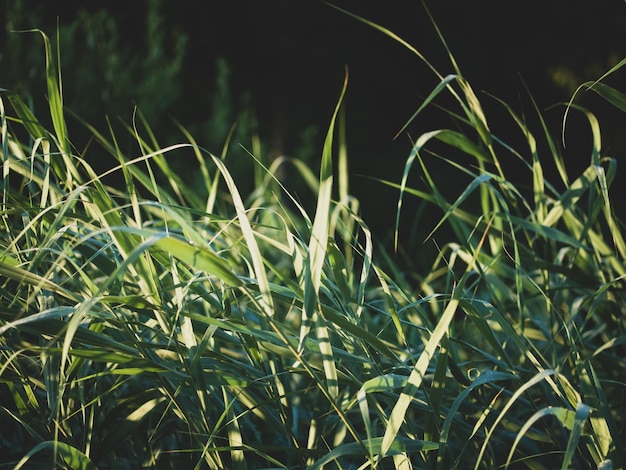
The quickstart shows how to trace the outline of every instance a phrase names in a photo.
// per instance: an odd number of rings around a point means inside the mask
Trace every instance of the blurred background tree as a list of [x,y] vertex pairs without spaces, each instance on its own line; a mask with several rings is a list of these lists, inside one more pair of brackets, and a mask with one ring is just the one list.
[[[336,101],[347,65],[351,75],[345,107],[353,193],[362,201],[363,215],[380,239],[388,236],[393,223],[396,192],[367,178],[372,176],[398,182],[412,142],[408,138],[447,124],[445,113],[430,112],[413,122],[404,136],[393,138],[438,81],[416,57],[389,38],[317,0],[232,0],[225,2],[205,2],[152,0],[93,2],[70,0],[52,2],[2,0],[0,43],[0,87],[12,89],[28,97],[36,111],[45,105],[43,48],[38,35],[10,32],[38,28],[55,40],[58,31],[66,107],[102,131],[108,115],[114,126],[131,122],[135,104],[146,119],[162,145],[185,140],[173,122],[173,118],[188,129],[200,145],[218,155],[235,125],[227,158],[242,188],[252,189],[251,160],[245,149],[252,150],[254,137],[259,136],[261,159],[266,161],[282,153],[314,163],[321,149],[324,129]],[[621,0],[532,0],[528,2],[433,0],[425,2],[465,75],[477,92],[484,90],[509,103],[516,111],[532,117],[532,108],[524,83],[542,110],[567,100],[582,81],[595,79],[626,55],[626,4]],[[454,72],[421,2],[402,0],[374,1],[338,0],[330,2],[389,28],[424,53],[443,74]],[[589,93],[580,98],[598,112],[608,152],[620,159],[626,149],[622,123],[611,108]],[[584,123],[572,119],[567,158],[574,171],[588,162],[590,145]],[[90,144],[90,134],[79,124],[72,132],[74,146],[81,150]],[[496,119],[493,130],[512,139],[520,137],[513,126]],[[556,106],[545,113],[557,133],[564,108]],[[172,164],[184,175],[194,175],[185,168],[194,161],[184,156]],[[406,223],[415,224],[411,214],[426,208],[407,205]],[[501,107],[495,100],[485,99],[489,110]],[[102,169],[108,164],[94,161],[95,168]]]

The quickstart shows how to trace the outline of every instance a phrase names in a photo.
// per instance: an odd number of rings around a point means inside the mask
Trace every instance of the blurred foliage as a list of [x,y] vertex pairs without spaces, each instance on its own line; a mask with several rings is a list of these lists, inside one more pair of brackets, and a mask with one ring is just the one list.
[[[63,96],[65,107],[78,119],[67,123],[72,127],[73,145],[80,151],[91,143],[92,131],[83,122],[104,133],[108,126],[116,126],[135,121],[134,112],[139,111],[164,145],[180,141],[182,136],[176,125],[181,98],[184,93],[184,63],[187,58],[188,35],[177,27],[168,27],[162,0],[151,0],[131,6],[141,12],[126,16],[114,13],[110,6],[81,6],[64,17],[65,21],[53,20],[49,15],[50,7],[26,2],[3,2],[5,15],[0,41],[4,45],[0,51],[1,86],[14,91],[25,97],[35,111],[45,107],[45,62],[40,36],[31,32],[38,28],[50,37],[55,51],[60,50],[59,58],[64,85]],[[191,132],[202,137],[201,145],[209,146],[210,151],[219,154],[234,129],[237,142],[249,142],[254,133],[254,117],[249,105],[249,98],[245,93],[237,104],[230,91],[230,67],[222,57],[205,71],[214,77],[214,88],[195,100],[203,102],[203,118],[185,127]],[[171,162],[172,166],[192,181],[196,173],[184,170],[192,161],[184,159]],[[229,151],[236,169],[249,166],[241,161],[245,151],[237,146]],[[106,169],[97,152],[87,152],[87,158],[97,171]],[[143,17],[143,23],[125,24],[128,18]],[[245,181],[246,173],[242,171],[242,187],[251,187],[252,181]],[[133,145],[134,139],[130,136],[122,144]]]
[[3,71],[3,86],[27,96],[40,96],[45,84],[42,79],[44,63],[39,37],[28,37],[18,32],[41,28],[55,43],[58,38],[61,54],[62,75],[68,87],[63,91],[66,107],[88,122],[101,122],[103,112],[113,115],[130,115],[133,103],[137,104],[146,115],[158,122],[182,94],[179,82],[188,37],[182,31],[172,31],[165,27],[159,0],[151,0],[145,3],[145,24],[132,25],[136,29],[131,32],[122,27],[120,19],[105,8],[78,8],[70,21],[59,21],[48,16],[49,12],[42,4],[33,5],[26,2],[5,2],[5,21],[0,61]]
[[[351,71],[346,101],[346,141],[352,157],[351,187],[363,202],[364,216],[382,238],[394,220],[387,209],[397,195],[386,187],[372,191],[369,176],[395,179],[400,175],[403,158],[412,143],[404,136],[394,140],[393,135],[422,102],[418,92],[428,87],[417,63],[402,56],[396,45],[384,42],[377,32],[360,26],[321,2],[261,1],[241,0],[207,4],[201,15],[192,1],[167,2],[163,0],[84,2],[73,0],[54,2],[0,0],[0,87],[12,89],[28,99],[35,112],[45,107],[44,56],[37,35],[10,32],[39,28],[60,44],[65,106],[83,120],[106,134],[109,117],[114,128],[132,122],[135,105],[159,138],[160,146],[184,140],[173,119],[185,126],[201,146],[217,155],[225,154],[244,194],[255,187],[255,177],[250,170],[251,153],[265,163],[284,153],[312,164],[319,155],[324,136],[317,126],[326,124],[346,63]],[[522,82],[512,85],[518,71],[541,109],[567,100],[577,85],[600,75],[624,55],[624,42],[620,40],[626,19],[614,3],[601,5],[607,22],[598,26],[599,10],[589,11],[590,0],[539,2],[511,5],[489,0],[478,6],[455,0],[427,2],[450,46],[477,90],[485,90],[519,109],[529,104],[518,96],[524,95]],[[339,0],[333,2],[388,26],[412,42],[426,44],[435,64],[446,57],[419,2],[392,0],[383,3]],[[618,155],[626,151],[626,140],[612,109],[606,112],[596,105],[610,154]],[[104,170],[104,160],[91,145],[93,134],[78,121],[69,120],[74,145],[97,170]],[[191,157],[173,157],[172,167],[187,179],[198,177]],[[448,124],[445,113],[441,120],[415,121],[407,136]],[[557,132],[563,108],[555,108],[550,112]],[[586,151],[568,157],[584,169]],[[138,150],[131,135],[119,145]],[[589,93],[579,95],[579,105],[595,97]],[[509,139],[511,129],[499,129]],[[500,106],[492,99],[486,106]]]

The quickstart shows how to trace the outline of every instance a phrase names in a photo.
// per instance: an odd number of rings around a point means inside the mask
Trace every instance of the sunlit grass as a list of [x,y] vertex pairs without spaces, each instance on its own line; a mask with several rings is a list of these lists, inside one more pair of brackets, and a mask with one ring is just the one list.
[[[493,133],[480,101],[451,58],[452,75],[436,74],[440,81],[416,114],[425,112],[443,92],[452,95],[459,109],[446,109],[457,128],[427,130],[416,139],[400,182],[382,182],[399,189],[398,221],[404,198],[419,197],[441,210],[441,222],[433,227],[433,238],[444,223],[451,227],[456,238],[444,241],[429,273],[399,273],[390,256],[378,248],[349,191],[345,143],[342,138],[341,109],[348,76],[330,118],[318,176],[300,161],[281,158],[269,163],[250,148],[250,164],[258,176],[254,193],[241,195],[235,174],[229,173],[229,142],[218,155],[198,146],[183,128],[180,144],[162,148],[141,115],[126,129],[136,142],[135,154],[122,149],[113,130],[92,129],[95,143],[82,155],[72,148],[65,121],[61,82],[45,35],[51,130],[46,129],[19,96],[4,90],[0,102],[3,172],[0,248],[0,463],[7,468],[184,468],[620,468],[625,464],[624,439],[625,248],[621,223],[614,218],[610,187],[616,177],[616,160],[602,153],[599,124],[591,112],[571,106],[571,112],[583,112],[593,133],[589,166],[579,175],[569,176],[558,146],[537,109],[540,137],[504,102],[498,119],[512,119],[528,146],[516,150]],[[470,182],[448,201],[428,163],[433,157],[446,163]],[[316,208],[310,214],[280,175],[281,165],[290,165],[308,184]],[[204,185],[200,191],[171,169],[168,159],[181,154],[194,156]],[[526,162],[530,192],[513,184],[501,155],[507,154]],[[88,162],[97,158],[117,162],[107,174],[95,174]],[[549,163],[559,168],[560,182],[546,181],[543,169]],[[411,188],[408,175],[419,170],[427,186]],[[601,87],[596,90],[619,107],[621,94]],[[463,152],[476,160],[471,167],[458,165],[453,157]],[[537,140],[545,142],[551,153],[539,154]],[[419,277],[419,290],[409,282]]]

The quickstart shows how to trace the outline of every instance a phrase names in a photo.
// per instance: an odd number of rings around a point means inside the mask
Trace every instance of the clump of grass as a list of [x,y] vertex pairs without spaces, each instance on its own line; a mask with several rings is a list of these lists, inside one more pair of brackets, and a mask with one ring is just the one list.
[[[116,159],[118,165],[107,174],[96,174],[72,146],[66,129],[60,80],[46,36],[47,78],[52,130],[47,130],[18,96],[4,90],[0,104],[3,174],[0,250],[0,396],[2,465],[18,468],[53,465],[62,468],[355,468],[621,467],[626,461],[623,448],[624,339],[624,244],[619,223],[613,216],[609,188],[616,174],[615,160],[601,154],[599,126],[590,112],[585,112],[594,134],[590,167],[570,181],[557,145],[544,125],[541,132],[552,154],[540,155],[528,124],[503,102],[503,113],[517,123],[529,147],[516,150],[492,133],[478,98],[459,70],[442,79],[423,105],[435,104],[439,93],[451,93],[461,111],[447,110],[460,130],[436,129],[417,138],[399,185],[400,200],[414,194],[443,210],[442,222],[451,226],[457,239],[445,243],[417,292],[377,247],[349,192],[344,141],[335,139],[345,83],[330,121],[318,178],[299,160],[278,159],[266,168],[253,151],[250,162],[260,169],[254,193],[240,194],[235,175],[230,175],[227,144],[219,156],[197,146],[185,129],[180,129],[187,143],[161,148],[141,114],[128,129],[138,143],[135,155],[121,149],[114,134],[92,129],[97,144],[89,147],[90,157]],[[435,139],[447,145],[451,153],[437,156],[471,180],[454,200],[448,201],[428,170],[428,147]],[[291,165],[308,182],[318,204],[309,214],[278,177],[282,165]],[[193,190],[170,168],[169,158],[192,153],[204,182],[201,194]],[[532,184],[531,196],[508,179],[502,153],[513,154],[526,163]],[[547,157],[560,169],[562,191],[543,177]],[[425,190],[409,187],[407,177],[417,162],[428,185]],[[453,157],[459,151],[475,157],[475,167],[457,166]],[[123,190],[106,183],[112,173],[123,178]],[[479,211],[465,208],[472,197],[478,200]]]
[[[437,468],[468,466],[493,468],[517,463],[526,466],[574,468],[622,466],[625,459],[623,409],[624,377],[623,344],[626,245],[623,238],[621,222],[615,218],[609,189],[616,176],[616,159],[602,154],[600,126],[591,111],[569,104],[566,110],[580,111],[586,117],[592,134],[590,166],[570,180],[562,155],[537,108],[537,117],[548,154],[540,154],[531,126],[506,103],[499,101],[505,114],[516,123],[528,146],[517,150],[492,133],[481,103],[450,54],[454,74],[439,76],[440,82],[412,118],[446,91],[455,99],[460,111],[445,109],[458,128],[425,131],[414,143],[400,184],[386,183],[399,189],[398,223],[404,195],[414,195],[442,209],[442,217],[431,233],[447,222],[458,240],[444,245],[429,275],[423,280],[427,292],[446,292],[448,296],[430,328],[436,327],[420,358],[433,346],[427,359],[438,358],[432,341],[435,337],[439,356],[430,382],[434,415],[425,431],[430,436],[438,436]],[[397,435],[404,435],[402,423],[428,375],[429,361],[418,361],[390,416],[397,426],[386,427],[382,451]],[[469,178],[469,184],[452,200],[448,200],[429,171],[428,154]],[[514,156],[525,164],[531,192],[513,183],[521,176],[507,177],[506,159]],[[472,427],[464,430],[454,421],[473,392],[485,400],[472,417],[464,415]],[[583,84],[624,110],[624,94],[599,82]],[[427,191],[410,188],[407,181],[414,162],[419,164]],[[556,185],[544,178],[545,167],[553,162],[561,179]],[[423,60],[422,54],[384,28],[358,18],[401,42]],[[476,163],[470,167],[455,163],[455,155],[469,155]],[[465,383],[452,373],[456,368],[468,371],[472,383]],[[444,143],[444,154],[428,151],[433,142]],[[626,63],[626,59],[608,72],[613,74]],[[455,425],[461,433],[450,440]]]

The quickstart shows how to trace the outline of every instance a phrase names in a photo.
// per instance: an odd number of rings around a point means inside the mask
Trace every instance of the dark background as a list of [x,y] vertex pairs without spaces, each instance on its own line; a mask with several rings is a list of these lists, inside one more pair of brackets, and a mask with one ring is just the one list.
[[[42,41],[34,35],[9,34],[8,29],[40,28],[54,39],[59,24],[65,100],[68,107],[96,126],[104,126],[104,115],[117,116],[129,123],[136,103],[164,144],[182,140],[171,120],[172,116],[188,128],[201,145],[219,154],[230,125],[237,122],[241,131],[231,144],[235,168],[245,156],[237,145],[250,146],[249,132],[258,131],[267,158],[286,153],[315,164],[319,159],[326,128],[340,92],[346,67],[350,71],[345,107],[352,193],[361,200],[363,215],[379,239],[387,240],[394,221],[397,192],[369,178],[374,177],[399,182],[411,145],[409,137],[450,124],[446,115],[433,108],[415,120],[403,135],[393,138],[439,81],[421,60],[399,43],[324,2],[314,0],[146,1],[38,1],[4,2],[0,60],[0,87],[14,89],[31,97],[35,107],[44,94]],[[482,101],[493,130],[527,155],[525,140],[501,106],[482,91],[497,96],[526,118],[538,136],[541,132],[529,95],[536,101],[559,141],[559,128],[566,103],[579,83],[597,78],[626,55],[626,3],[622,0],[533,0],[524,2],[439,0],[425,2],[462,71]],[[338,0],[332,3],[387,28],[417,48],[444,76],[455,71],[422,2],[403,0],[368,1]],[[577,101],[591,108],[599,117],[606,152],[622,163],[625,146],[624,116],[589,92]],[[583,119],[573,116],[568,127],[566,157],[572,178],[590,162],[591,137]],[[423,236],[440,214],[409,200],[403,216],[407,251],[418,250]],[[444,172],[440,183],[458,194],[462,188]],[[89,136],[78,130],[73,133],[77,149],[88,145]],[[607,83],[618,87],[625,82],[623,71]],[[243,168],[238,176],[243,187],[250,183]],[[410,182],[421,185],[415,169]],[[514,174],[519,170],[513,158],[509,157]],[[193,163],[182,160],[177,163],[182,169]],[[449,105],[453,103],[442,96],[438,104]]]

